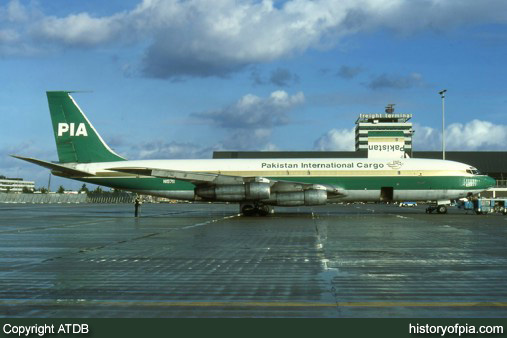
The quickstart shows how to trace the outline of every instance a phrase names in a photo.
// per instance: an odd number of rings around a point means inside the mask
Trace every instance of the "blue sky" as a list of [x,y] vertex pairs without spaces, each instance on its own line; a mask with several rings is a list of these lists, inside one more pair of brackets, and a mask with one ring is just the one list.
[[[45,94],[46,90],[68,89],[90,91],[74,94],[75,98],[107,143],[119,153],[133,159],[164,158],[210,158],[213,150],[353,150],[353,127],[358,113],[381,112],[386,104],[395,103],[397,112],[412,113],[416,131],[414,145],[415,150],[439,149],[441,140],[441,102],[438,90],[448,89],[446,100],[447,143],[450,150],[505,150],[507,141],[506,103],[507,5],[506,1],[426,0],[405,1],[394,0],[331,1],[327,0],[258,1],[204,0],[87,1],[83,0],[25,1],[0,1],[0,122],[3,128],[0,138],[0,175],[25,177],[43,185],[47,179],[47,171],[8,157],[12,153],[52,160],[57,159]],[[60,182],[71,189],[81,185],[65,180]]]

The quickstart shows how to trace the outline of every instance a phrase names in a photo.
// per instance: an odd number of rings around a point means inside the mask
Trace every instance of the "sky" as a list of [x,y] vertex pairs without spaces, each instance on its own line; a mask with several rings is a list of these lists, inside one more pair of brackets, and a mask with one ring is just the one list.
[[[415,150],[441,150],[442,104],[439,91],[445,88],[446,149],[451,150],[507,150],[507,66],[507,0],[289,0],[285,1],[199,0],[114,0],[110,1],[88,0],[0,0],[0,175],[36,180],[36,187],[47,184],[48,170],[8,157],[14,154],[56,161],[57,157],[45,92],[49,90],[78,90],[73,96],[109,146],[128,159],[209,158],[214,150],[354,150],[354,126],[359,113],[382,113],[386,104],[395,103],[395,113],[413,113]],[[51,186],[61,184],[70,189],[78,189],[81,183],[57,178]]]

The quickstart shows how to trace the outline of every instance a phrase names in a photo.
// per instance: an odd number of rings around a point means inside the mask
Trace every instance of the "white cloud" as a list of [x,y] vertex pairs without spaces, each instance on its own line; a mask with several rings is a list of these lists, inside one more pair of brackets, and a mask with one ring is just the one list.
[[[388,28],[400,34],[406,34],[427,28],[444,32],[451,27],[484,23],[506,23],[507,2],[500,0],[480,1],[425,0],[418,1],[398,0],[314,0],[291,0],[275,5],[274,1],[198,0],[181,1],[175,0],[144,0],[135,9],[115,13],[109,16],[97,17],[85,12],[75,13],[62,17],[44,15],[31,3],[25,7],[18,0],[11,0],[4,6],[0,6],[0,30],[13,29],[31,46],[19,49],[19,54],[35,48],[43,50],[48,41],[63,47],[74,46],[88,48],[110,44],[134,43],[142,47],[146,46],[141,68],[147,77],[174,78],[185,76],[224,76],[251,64],[263,63],[284,58],[311,48],[325,48],[335,46],[342,37],[357,33]],[[1,53],[14,48],[14,41],[11,46],[0,49]]]
[[449,125],[446,129],[446,145],[449,149],[478,150],[505,150],[507,147],[507,125],[496,125],[488,121],[482,121],[476,119],[465,124],[457,123]]
[[36,29],[31,33],[38,37],[60,42],[69,45],[76,45],[80,46],[87,45],[91,46],[109,42],[119,34],[122,28],[122,22],[118,18],[123,16],[115,16],[107,18],[93,18],[87,13],[72,14],[64,18],[50,17],[44,18],[39,24],[34,27]]
[[[451,124],[446,127],[446,150],[462,151],[507,150],[507,125],[502,125],[494,124],[488,121],[483,121],[475,119],[464,124],[458,123]],[[355,150],[355,130],[353,129],[332,129],[317,139],[314,144],[314,149],[322,151],[345,150]],[[440,129],[414,124],[415,133],[413,137],[413,143],[414,151],[442,150],[442,137]]]
[[3,8],[0,7],[0,18],[7,21],[17,23],[26,21],[29,17],[29,14],[26,8],[17,0],[12,0]]
[[227,135],[226,139],[221,143],[225,149],[246,150],[272,149],[276,146],[270,144],[271,135],[274,128],[286,125],[290,122],[289,112],[296,107],[304,103],[305,99],[304,94],[301,92],[291,95],[284,91],[280,90],[271,93],[268,97],[264,98],[251,94],[245,95],[235,103],[216,111],[191,114],[193,117],[209,123],[214,126],[224,129]]
[[19,37],[19,35],[15,30],[9,29],[2,29],[4,30],[0,30],[0,43],[11,43],[17,41]]
[[163,141],[153,141],[142,144],[138,144],[132,147],[129,151],[128,158],[137,159],[173,159],[196,158],[211,158],[213,151],[221,149],[218,146],[212,147],[202,146],[186,142],[177,142],[173,141],[169,142]]
[[271,93],[268,98],[262,98],[249,93],[235,103],[217,111],[198,113],[191,114],[192,116],[206,121],[223,128],[261,130],[283,125],[287,124],[289,120],[287,113],[293,108],[304,103],[305,99],[304,94],[301,92],[291,95],[284,91],[280,90]]
[[346,151],[353,151],[355,148],[355,128],[350,129],[332,129],[330,130],[315,141],[314,146],[314,150],[325,151],[337,151],[341,150]]
[[[446,150],[453,150],[472,151],[479,150],[505,150],[507,147],[507,125],[495,124],[488,121],[483,121],[475,119],[464,124],[460,123],[449,124],[446,128]],[[414,150],[438,150],[442,149],[442,139],[441,130],[422,126],[415,126],[414,142]]]
[[117,135],[109,137],[106,141],[116,152],[129,159],[198,158],[211,158],[213,151],[224,150],[275,150],[279,148],[271,140],[272,134],[275,129],[290,123],[290,114],[291,110],[304,103],[305,99],[304,95],[301,91],[292,95],[284,91],[274,91],[264,98],[251,94],[245,95],[233,103],[215,111],[191,114],[189,121],[196,123],[200,126],[206,125],[218,135],[215,139],[211,139],[205,144],[197,144],[189,142],[179,141],[156,140],[145,142],[132,142],[129,137]]
[[436,150],[441,149],[441,131],[427,126],[422,126],[418,124],[414,124],[413,128],[414,128],[415,132],[413,135],[413,147],[414,151],[431,150]]

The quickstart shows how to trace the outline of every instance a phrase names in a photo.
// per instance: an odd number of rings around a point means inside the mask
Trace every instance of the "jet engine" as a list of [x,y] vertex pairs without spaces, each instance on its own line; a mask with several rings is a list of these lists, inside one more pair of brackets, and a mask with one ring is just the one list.
[[271,194],[270,191],[270,183],[252,182],[247,182],[249,183],[234,185],[225,185],[203,186],[197,187],[194,193],[204,199],[222,201],[255,201],[269,199]]
[[326,204],[327,200],[327,191],[318,189],[310,189],[305,191],[295,192],[282,192],[272,193],[270,199],[266,201],[263,201],[263,203],[274,205],[283,206],[300,206],[321,205]]

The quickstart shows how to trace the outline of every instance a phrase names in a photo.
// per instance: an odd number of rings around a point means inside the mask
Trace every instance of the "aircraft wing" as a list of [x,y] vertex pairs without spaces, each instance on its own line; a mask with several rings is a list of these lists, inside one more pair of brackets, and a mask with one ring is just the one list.
[[281,180],[273,180],[262,177],[245,177],[203,172],[194,172],[151,168],[129,167],[121,168],[109,168],[108,170],[144,176],[149,176],[161,178],[170,178],[190,182],[196,185],[223,185],[242,184],[250,182],[255,182],[270,183],[273,192],[290,192],[301,191],[311,189],[316,189],[325,190],[330,194],[336,196],[342,196],[346,195],[345,190],[335,186],[305,183]]
[[94,176],[94,174],[84,171],[77,170],[60,164],[45,161],[33,158],[18,156],[20,155],[9,155],[15,158],[23,160],[49,169],[53,171],[65,174],[65,176],[74,176],[78,177],[89,176]]
[[109,170],[144,176],[150,176],[162,178],[171,178],[190,182],[196,184],[240,184],[250,181],[246,178],[238,176],[233,176],[211,173],[191,172],[187,171],[167,170],[152,168],[140,168],[127,167],[123,168],[110,168]]

